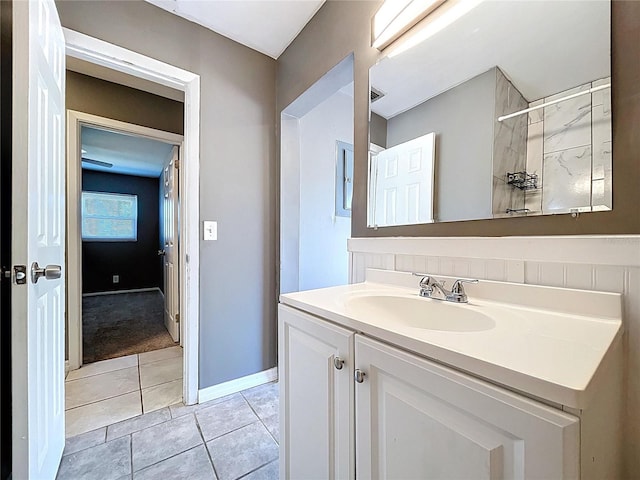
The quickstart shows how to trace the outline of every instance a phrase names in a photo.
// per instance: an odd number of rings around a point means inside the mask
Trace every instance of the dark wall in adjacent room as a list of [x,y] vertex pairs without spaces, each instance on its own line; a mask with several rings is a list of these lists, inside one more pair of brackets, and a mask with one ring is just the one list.
[[[86,293],[156,287],[160,287],[163,280],[161,259],[157,254],[159,242],[159,210],[158,206],[159,186],[158,179],[83,170],[82,177],[82,191],[90,191],[138,195],[137,242],[82,242],[82,291]],[[119,275],[120,279],[118,285],[112,282],[113,275]]]

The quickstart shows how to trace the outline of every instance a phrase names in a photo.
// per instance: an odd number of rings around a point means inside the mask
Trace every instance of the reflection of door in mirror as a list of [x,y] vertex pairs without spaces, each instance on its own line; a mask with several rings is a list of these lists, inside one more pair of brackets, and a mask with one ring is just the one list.
[[376,180],[373,195],[373,210],[372,214],[373,226],[383,226],[433,222],[433,197],[435,146],[435,133],[431,133],[384,150],[372,156]]

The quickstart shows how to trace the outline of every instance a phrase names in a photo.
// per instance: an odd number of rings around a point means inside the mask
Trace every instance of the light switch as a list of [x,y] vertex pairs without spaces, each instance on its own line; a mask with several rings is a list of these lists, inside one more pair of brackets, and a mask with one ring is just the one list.
[[217,222],[215,221],[204,221],[204,240],[206,241],[217,240]]

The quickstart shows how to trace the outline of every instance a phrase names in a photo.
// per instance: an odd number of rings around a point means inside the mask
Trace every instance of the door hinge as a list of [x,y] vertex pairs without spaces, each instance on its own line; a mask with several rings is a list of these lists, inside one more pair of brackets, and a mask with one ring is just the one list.
[[179,169],[180,167],[180,161],[178,160],[177,159],[174,163],[174,165],[175,169]]
[[176,323],[180,323],[180,314],[178,313],[175,314],[175,319]]

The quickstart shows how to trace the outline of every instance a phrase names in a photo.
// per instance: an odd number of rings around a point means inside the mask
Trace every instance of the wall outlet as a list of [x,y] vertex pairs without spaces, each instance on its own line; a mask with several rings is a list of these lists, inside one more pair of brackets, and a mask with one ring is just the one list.
[[113,275],[112,279],[112,283],[116,284],[119,283],[119,275]]

